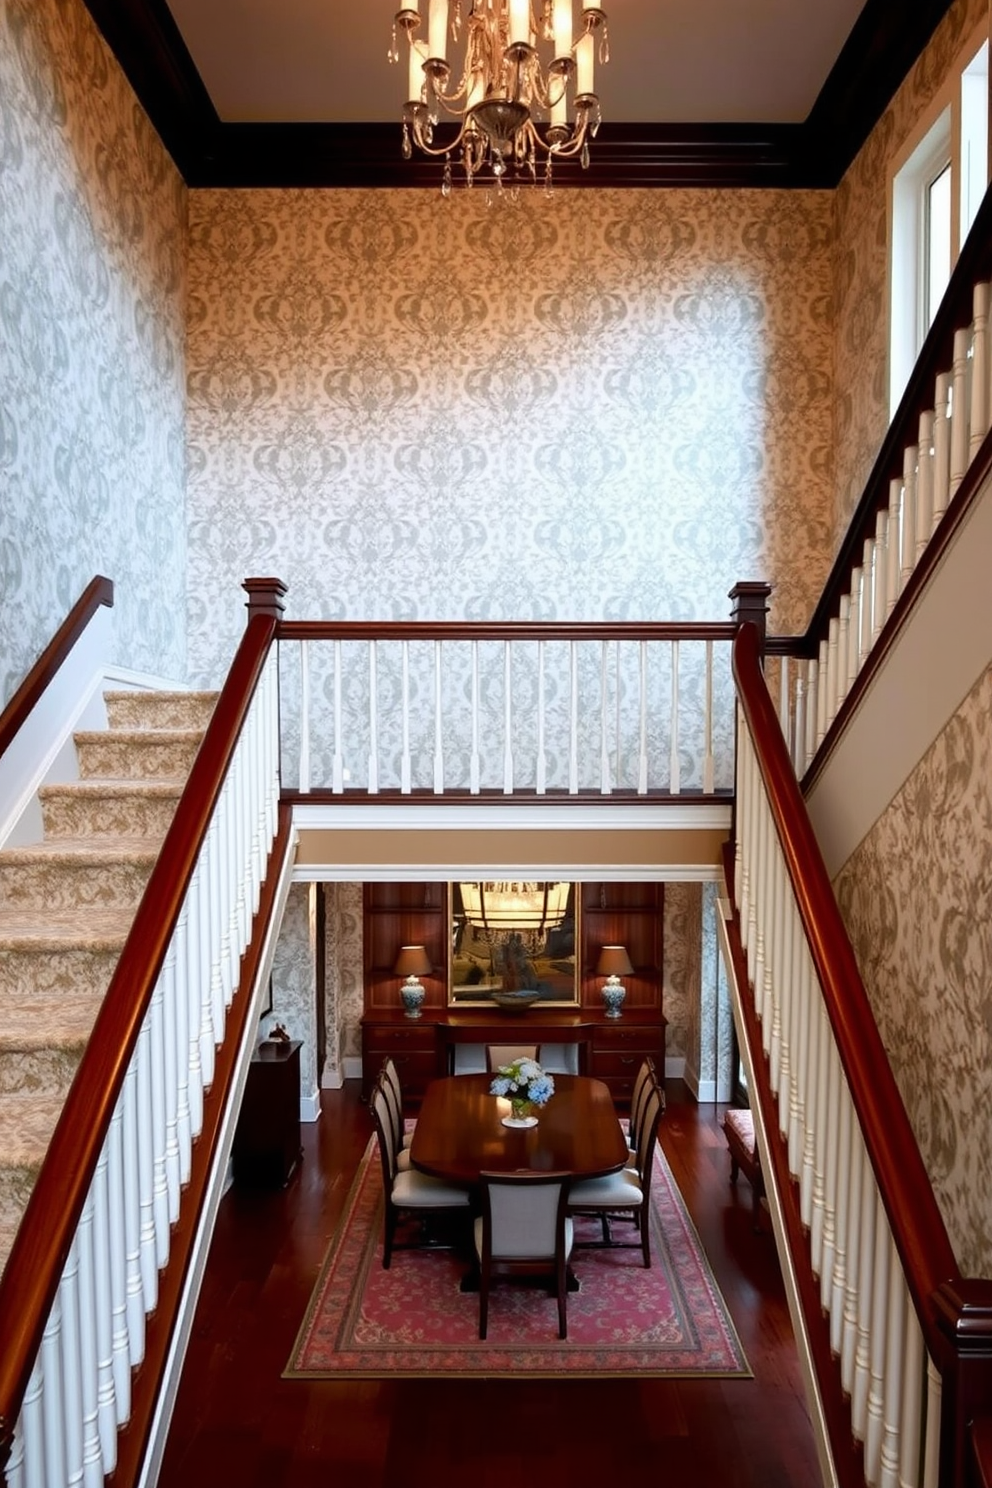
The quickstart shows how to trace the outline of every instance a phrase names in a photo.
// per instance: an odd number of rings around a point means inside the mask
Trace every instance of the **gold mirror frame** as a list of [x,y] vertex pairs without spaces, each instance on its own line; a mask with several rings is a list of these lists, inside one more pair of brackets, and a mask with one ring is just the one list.
[[[518,926],[506,923],[506,914],[493,913],[492,924],[469,918],[464,907],[460,881],[449,884],[450,924],[447,977],[448,1006],[468,1007],[497,1005],[500,994],[519,998],[521,1007],[527,1004],[526,992],[534,992],[533,1005],[574,1007],[579,1005],[580,947],[580,895],[577,883],[570,883],[563,920],[543,926],[524,913]],[[530,900],[543,902],[544,882],[534,884]],[[531,883],[506,885],[507,890],[531,889]],[[504,895],[503,903],[511,902],[509,892]],[[512,902],[518,902],[522,895],[516,893]]]

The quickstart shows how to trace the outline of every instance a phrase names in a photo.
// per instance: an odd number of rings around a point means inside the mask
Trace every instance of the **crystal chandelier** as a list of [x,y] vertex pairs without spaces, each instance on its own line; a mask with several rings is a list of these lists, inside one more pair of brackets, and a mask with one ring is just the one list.
[[[414,145],[429,156],[445,157],[441,192],[451,195],[452,157],[459,154],[468,184],[488,166],[500,187],[509,168],[536,181],[539,157],[544,160],[545,185],[550,189],[552,160],[577,157],[585,168],[589,160],[589,139],[599,129],[600,109],[593,82],[598,39],[599,62],[609,61],[607,17],[598,5],[583,4],[578,39],[573,34],[573,0],[464,0],[468,14],[462,17],[463,0],[428,0],[428,38],[417,37],[422,17],[418,8],[403,8],[395,14],[389,60],[399,62],[398,31],[405,31],[409,44],[408,97],[403,109],[403,156],[411,159]],[[465,53],[459,67],[448,60],[448,41]],[[455,122],[454,138],[449,131],[434,133],[444,117]]]
[[543,933],[562,924],[566,917],[570,887],[568,882],[489,881],[485,882],[463,882],[460,886],[463,912],[466,920],[477,929],[491,932],[516,931]]

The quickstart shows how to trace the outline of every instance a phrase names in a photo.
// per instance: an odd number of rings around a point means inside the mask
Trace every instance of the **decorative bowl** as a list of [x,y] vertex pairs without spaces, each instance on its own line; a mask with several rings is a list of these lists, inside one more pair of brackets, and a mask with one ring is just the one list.
[[540,994],[537,990],[527,989],[517,990],[496,990],[491,993],[492,1000],[497,1006],[506,1011],[521,1011],[531,1006],[540,999]]

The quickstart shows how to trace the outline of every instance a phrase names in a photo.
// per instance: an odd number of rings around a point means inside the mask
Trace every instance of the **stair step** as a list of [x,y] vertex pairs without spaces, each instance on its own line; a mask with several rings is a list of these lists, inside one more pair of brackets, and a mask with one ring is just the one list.
[[203,736],[202,729],[121,730],[113,729],[102,731],[79,731],[74,736],[81,780],[94,779],[119,780],[157,780],[188,776]]
[[130,912],[88,908],[75,913],[63,911],[47,914],[42,924],[30,910],[0,909],[0,1018],[8,1002],[17,1002],[38,992],[103,997],[134,918]]
[[0,1268],[6,1263],[7,1255],[62,1108],[62,1098],[45,1094],[17,1093],[0,1095]]
[[44,1094],[65,1099],[103,999],[103,992],[74,991],[70,993],[61,990],[46,993],[36,990],[25,996],[5,993],[2,1000],[2,1023],[0,1027],[0,1095],[25,1094]]
[[42,806],[45,837],[55,839],[76,838],[92,834],[135,838],[164,837],[173,817],[185,783],[183,779],[138,782],[130,781],[81,781],[40,787],[39,796]]
[[68,838],[0,851],[0,906],[44,911],[99,906],[109,908],[136,908],[156,859],[161,842],[159,837],[96,837]]
[[177,729],[194,728],[205,729],[215,706],[218,695],[216,691],[158,691],[114,690],[103,693],[111,729]]

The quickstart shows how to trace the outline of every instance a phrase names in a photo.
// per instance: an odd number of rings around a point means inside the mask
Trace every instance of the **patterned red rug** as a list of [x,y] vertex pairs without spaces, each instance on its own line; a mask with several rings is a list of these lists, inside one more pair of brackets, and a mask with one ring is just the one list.
[[[509,1281],[497,1284],[491,1293],[488,1340],[478,1340],[478,1295],[459,1291],[467,1261],[449,1249],[418,1249],[395,1251],[389,1271],[381,1267],[382,1191],[380,1166],[373,1138],[362,1161],[299,1331],[284,1377],[360,1378],[413,1375],[546,1377],[554,1375],[747,1376],[751,1373],[725,1305],[660,1147],[652,1183],[652,1266],[644,1269],[639,1249],[577,1250],[572,1262],[580,1289],[568,1295],[568,1339],[558,1341],[556,1301],[542,1289]],[[598,1223],[577,1219],[576,1234],[598,1235]]]

